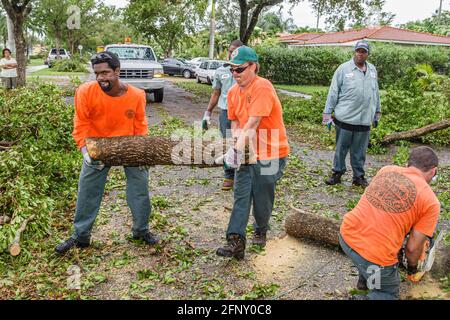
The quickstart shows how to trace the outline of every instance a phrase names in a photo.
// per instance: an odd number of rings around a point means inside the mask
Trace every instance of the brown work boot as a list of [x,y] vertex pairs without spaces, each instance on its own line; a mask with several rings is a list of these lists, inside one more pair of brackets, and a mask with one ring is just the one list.
[[245,253],[246,240],[237,234],[230,234],[227,238],[227,245],[223,247],[217,249],[216,253],[218,256],[229,257],[233,257],[241,261],[244,257]]
[[339,173],[333,172],[332,175],[324,182],[328,185],[335,185],[339,183],[341,183],[341,178],[343,174],[341,173]]
[[262,248],[265,247],[266,243],[266,232],[259,232],[255,231],[253,234],[252,244],[255,245],[262,247]]
[[225,178],[223,181],[222,190],[227,191],[232,189],[234,184],[234,180],[232,179]]

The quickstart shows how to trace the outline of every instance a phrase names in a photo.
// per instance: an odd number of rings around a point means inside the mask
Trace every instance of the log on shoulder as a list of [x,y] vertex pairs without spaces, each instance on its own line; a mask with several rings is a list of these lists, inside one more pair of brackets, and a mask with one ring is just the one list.
[[229,139],[218,139],[210,141],[203,141],[200,139],[184,139],[180,141],[174,140],[167,137],[133,136],[127,136],[123,137],[99,138],[90,138],[86,139],[86,144],[88,152],[91,158],[95,160],[101,160],[106,166],[134,166],[175,165],[185,165],[203,167],[213,167],[222,166],[222,164],[215,164],[214,160],[225,152],[233,145],[233,141]]

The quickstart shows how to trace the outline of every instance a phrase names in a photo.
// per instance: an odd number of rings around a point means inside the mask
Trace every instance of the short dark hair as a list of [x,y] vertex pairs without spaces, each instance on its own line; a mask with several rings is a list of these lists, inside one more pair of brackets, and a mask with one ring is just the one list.
[[240,47],[244,45],[242,41],[238,39],[234,40],[233,40],[230,45],[231,46]]
[[412,166],[417,168],[424,172],[426,172],[438,166],[438,159],[437,155],[433,149],[429,147],[425,146],[421,146],[412,149],[409,156],[408,163],[408,167]]
[[5,57],[5,52],[7,51],[11,54],[12,54],[11,50],[8,48],[4,48],[2,51],[2,56]]
[[120,66],[120,61],[117,55],[114,53],[110,51],[103,51],[92,56],[91,61],[92,66],[102,63],[108,63],[109,67],[114,70],[121,67]]

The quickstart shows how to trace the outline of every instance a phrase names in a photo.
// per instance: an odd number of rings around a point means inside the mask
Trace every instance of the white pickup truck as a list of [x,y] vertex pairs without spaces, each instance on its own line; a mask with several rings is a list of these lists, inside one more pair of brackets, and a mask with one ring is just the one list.
[[105,50],[110,51],[118,55],[121,64],[120,73],[120,79],[124,82],[144,90],[149,93],[153,93],[155,102],[163,102],[165,81],[163,78],[163,69],[162,64],[158,63],[153,49],[149,46],[133,44],[112,44],[106,46]]

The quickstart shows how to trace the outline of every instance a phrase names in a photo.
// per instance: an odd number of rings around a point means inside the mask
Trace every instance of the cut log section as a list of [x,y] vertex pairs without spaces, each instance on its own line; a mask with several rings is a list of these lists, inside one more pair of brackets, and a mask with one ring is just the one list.
[[406,140],[419,137],[433,132],[445,129],[450,127],[450,118],[449,118],[442,121],[435,123],[419,128],[402,132],[398,132],[388,135],[384,137],[381,143],[385,145],[389,144],[396,141],[402,140]]
[[[86,139],[86,146],[89,154],[92,159],[101,161],[108,166],[129,166],[133,167],[140,166],[169,165],[185,165],[203,167],[213,167],[222,166],[222,164],[215,164],[214,160],[225,153],[233,144],[233,140],[229,139],[210,141],[202,141],[202,139],[184,139],[179,141],[164,137],[134,136],[127,136],[125,137],[97,138],[90,138]],[[253,160],[246,157],[246,164]]]
[[22,234],[25,230],[27,225],[30,221],[34,219],[35,215],[32,215],[24,221],[21,226],[17,231],[14,239],[9,248],[9,251],[12,256],[16,256],[20,254],[21,249],[20,244],[20,239]]
[[315,241],[327,245],[334,247],[339,247],[339,241],[338,239],[340,227],[340,221],[335,220],[318,215],[306,212],[300,209],[294,207],[290,207],[294,210],[294,213],[287,217],[285,223],[286,233],[297,238],[302,238]]

